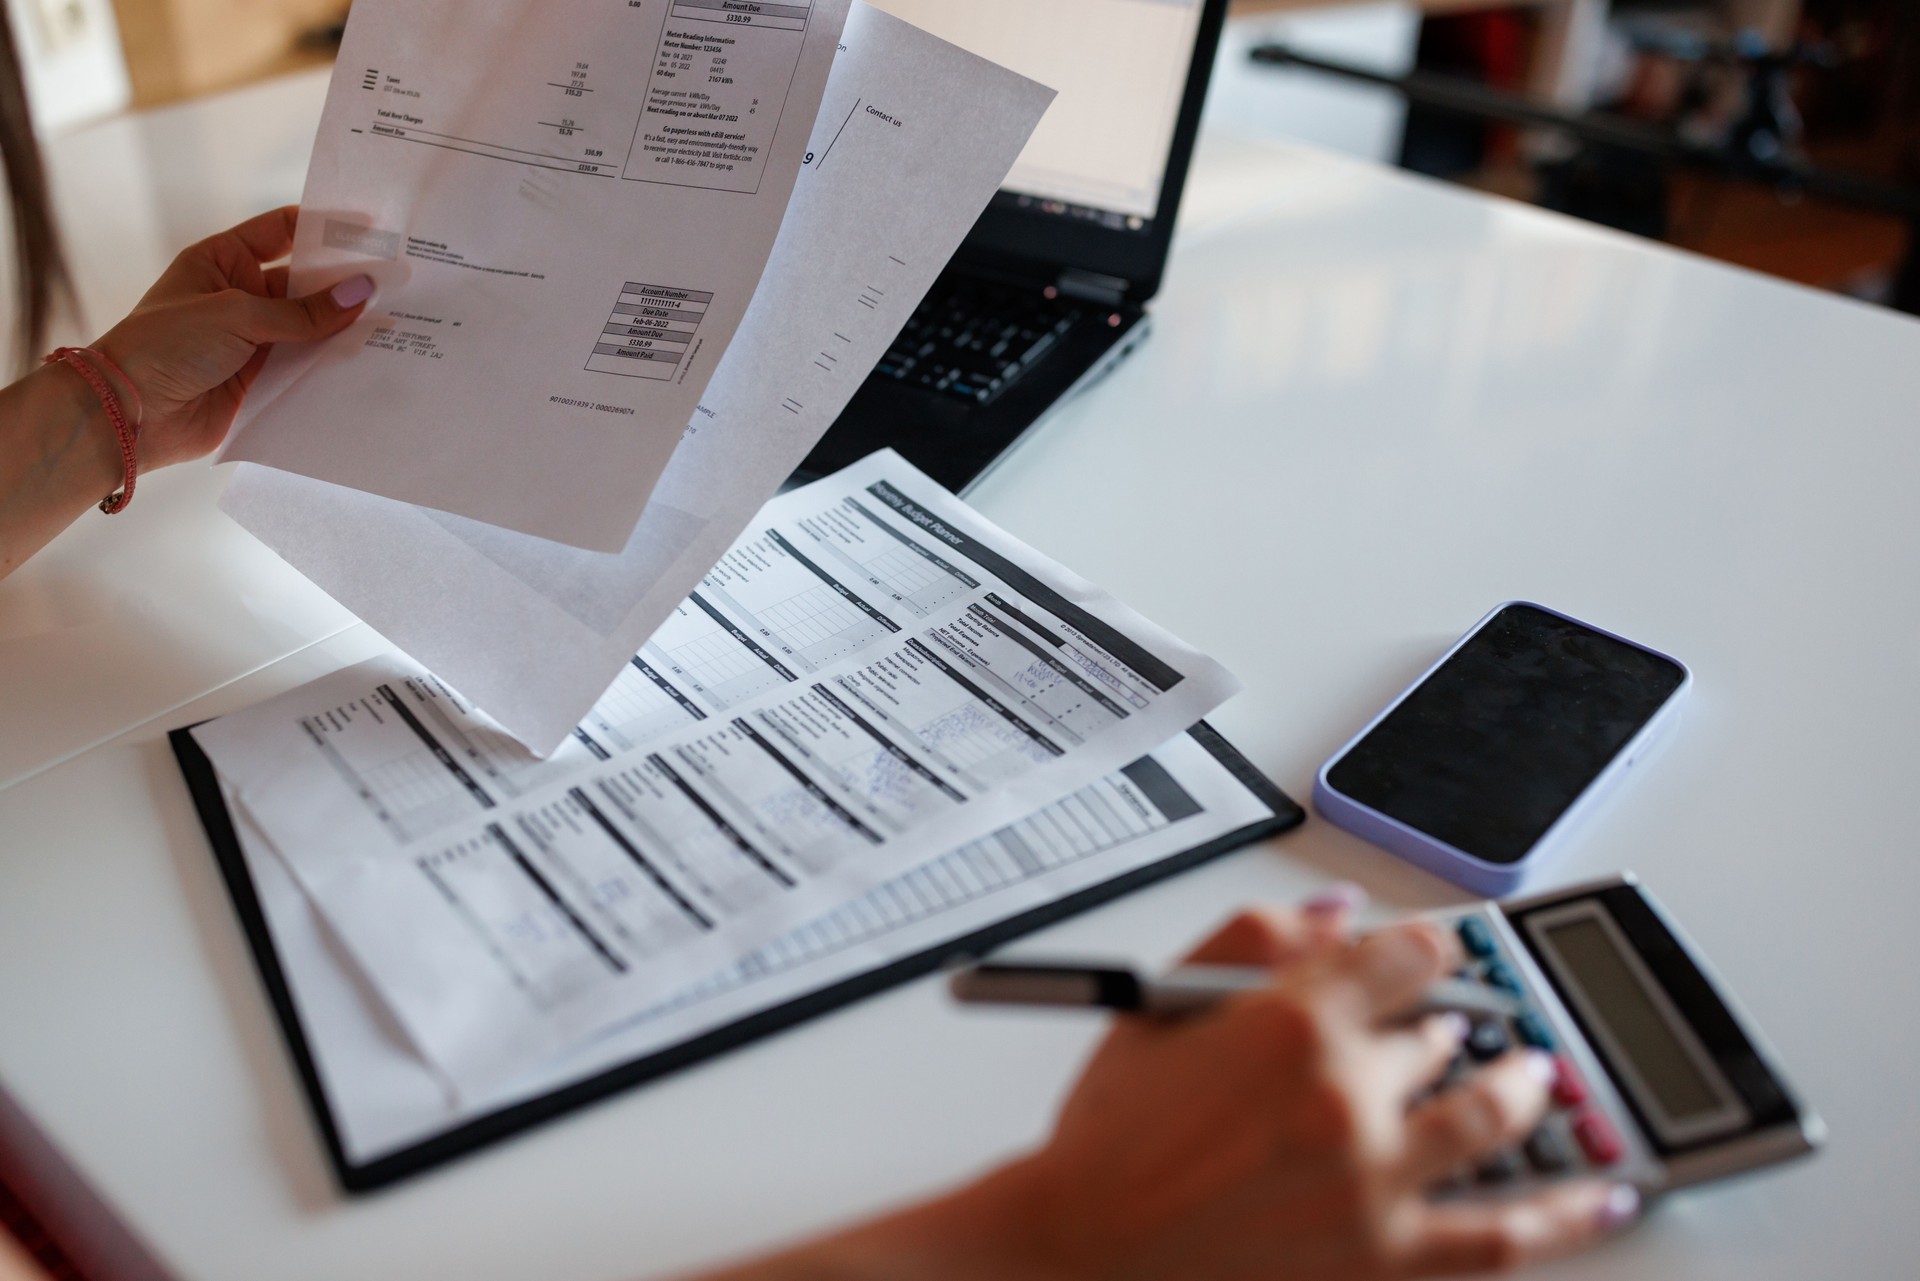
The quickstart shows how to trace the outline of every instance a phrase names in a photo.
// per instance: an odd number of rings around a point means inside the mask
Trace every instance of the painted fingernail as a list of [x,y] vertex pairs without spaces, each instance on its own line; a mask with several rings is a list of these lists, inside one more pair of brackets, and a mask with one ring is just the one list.
[[1539,1050],[1529,1050],[1526,1054],[1525,1059],[1527,1070],[1543,1086],[1551,1086],[1559,1073],[1553,1056]]
[[1618,1229],[1633,1221],[1639,1214],[1642,1202],[1640,1194],[1634,1186],[1620,1183],[1611,1188],[1601,1210],[1600,1219],[1602,1228],[1609,1231]]
[[1359,886],[1351,883],[1339,883],[1307,900],[1301,909],[1309,915],[1322,917],[1357,911],[1363,908],[1369,900],[1366,891]]
[[375,283],[371,277],[363,274],[351,278],[338,284],[332,291],[332,299],[340,308],[352,308],[368,300],[375,291]]

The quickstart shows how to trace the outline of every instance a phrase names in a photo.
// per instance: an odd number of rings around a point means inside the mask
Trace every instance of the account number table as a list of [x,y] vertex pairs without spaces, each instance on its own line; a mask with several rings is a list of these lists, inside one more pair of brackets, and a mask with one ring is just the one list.
[[[1206,137],[1153,339],[1105,383],[1066,409],[976,494],[985,513],[1226,661],[1249,687],[1215,721],[1259,766],[1299,796],[1323,759],[1490,606],[1516,596],[1546,602],[1685,657],[1699,677],[1685,720],[1550,871],[1552,882],[1636,868],[1689,928],[1832,1127],[1831,1147],[1812,1161],[1677,1199],[1630,1236],[1554,1275],[1762,1280],[1908,1276],[1919,1251],[1920,1110],[1908,1104],[1920,1016],[1905,990],[1919,965],[1909,795],[1920,766],[1920,503],[1920,325],[1518,207],[1306,151],[1215,135]],[[169,683],[142,702],[135,681],[117,738],[50,757],[0,793],[0,1137],[52,1210],[102,1253],[101,1276],[599,1281],[670,1273],[815,1232],[951,1184],[1038,1141],[1099,1027],[1091,1017],[954,1010],[931,979],[881,996],[362,1201],[334,1189],[250,960],[163,740],[167,728],[237,709],[379,651],[378,637],[337,620],[235,531],[195,514],[185,489],[153,517],[185,603],[148,591],[135,619],[105,605],[72,619],[75,638],[144,632],[146,649],[217,646],[234,613],[197,615],[201,559],[264,615],[300,604],[312,614]],[[1294,899],[1338,877],[1363,882],[1387,912],[1459,902],[1448,888],[1320,822],[1052,929],[1038,947],[1160,963],[1245,899]],[[146,162],[191,184],[223,171],[230,102]],[[35,590],[49,601],[89,572],[77,550],[58,546]],[[287,99],[282,152],[299,155],[313,118]],[[39,731],[7,710],[0,741],[25,760]],[[85,551],[111,559],[121,531],[94,521]],[[71,661],[139,657],[102,638]]]

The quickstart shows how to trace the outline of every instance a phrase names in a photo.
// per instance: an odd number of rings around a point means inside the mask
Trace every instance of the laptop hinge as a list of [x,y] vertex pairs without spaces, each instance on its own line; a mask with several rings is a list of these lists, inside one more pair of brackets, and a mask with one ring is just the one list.
[[1074,269],[1067,269],[1060,274],[1056,282],[1059,292],[1069,298],[1106,305],[1117,305],[1124,302],[1130,283],[1120,278]]

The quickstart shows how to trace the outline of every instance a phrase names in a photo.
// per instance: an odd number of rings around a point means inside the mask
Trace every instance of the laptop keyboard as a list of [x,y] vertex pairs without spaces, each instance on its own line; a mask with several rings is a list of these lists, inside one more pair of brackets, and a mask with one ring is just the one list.
[[922,303],[877,368],[874,374],[972,403],[987,404],[1052,351],[1087,314],[1079,304],[1032,290],[962,279],[942,281]]

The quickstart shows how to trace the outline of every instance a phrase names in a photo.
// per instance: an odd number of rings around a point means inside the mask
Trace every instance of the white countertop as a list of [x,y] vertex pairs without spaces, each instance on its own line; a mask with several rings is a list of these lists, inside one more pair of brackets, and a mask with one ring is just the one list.
[[[1344,160],[1215,134],[1207,138],[1153,339],[1107,383],[1067,410],[975,496],[985,513],[1229,663],[1249,686],[1215,721],[1263,769],[1301,796],[1319,762],[1495,601],[1530,596],[1671,651],[1694,666],[1699,688],[1678,731],[1551,870],[1555,882],[1632,866],[1645,876],[1743,1000],[1834,1137],[1815,1161],[1676,1199],[1629,1238],[1555,1273],[1572,1277],[1802,1278],[1903,1276],[1920,1255],[1920,1115],[1907,1101],[1920,1021],[1905,989],[1920,960],[1909,912],[1920,893],[1904,788],[1920,768],[1919,627],[1920,324],[1542,214]],[[254,702],[365,654],[380,643],[209,508],[219,477],[195,468],[157,478],[125,524],[90,518],[0,590],[0,785],[0,914],[0,1085],[179,1277],[605,1281],[684,1268],[838,1222],[954,1180],[1038,1138],[1093,1029],[1075,1020],[955,1014],[929,983],[917,984],[608,1103],[374,1198],[348,1202],[334,1191],[249,959],[163,740],[167,728]],[[62,148],[63,194],[106,155],[146,157],[158,221],[104,200],[75,235],[75,256],[146,272],[113,293],[100,266],[82,269],[92,298],[136,295],[170,244],[293,196],[322,87],[311,78],[106,128]],[[1055,929],[1059,948],[1164,957],[1247,898],[1297,895],[1338,876],[1362,881],[1391,909],[1452,901],[1448,887],[1320,822]]]

